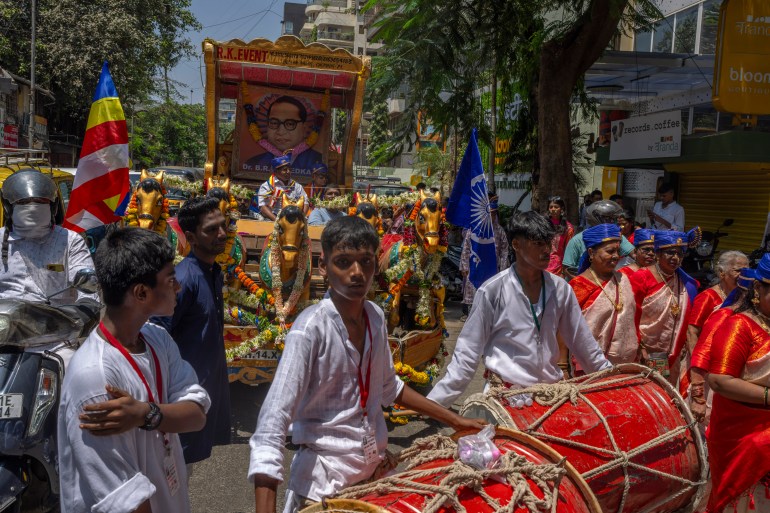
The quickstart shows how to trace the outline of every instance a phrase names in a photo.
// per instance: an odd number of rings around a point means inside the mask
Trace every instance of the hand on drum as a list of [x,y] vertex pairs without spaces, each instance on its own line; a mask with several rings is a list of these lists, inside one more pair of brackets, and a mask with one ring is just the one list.
[[530,394],[519,394],[517,395],[512,395],[505,398],[510,406],[518,409],[522,409],[526,407],[532,406],[533,402],[532,395]]
[[470,430],[477,431],[481,429],[489,423],[483,419],[477,418],[468,418],[457,415],[457,419],[449,425],[456,431],[461,432]]

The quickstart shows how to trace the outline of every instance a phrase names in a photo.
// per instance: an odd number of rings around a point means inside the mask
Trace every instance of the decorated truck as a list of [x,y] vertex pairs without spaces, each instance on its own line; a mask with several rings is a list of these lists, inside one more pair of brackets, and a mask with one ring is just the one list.
[[[438,264],[447,242],[439,198],[410,192],[381,199],[369,191],[353,192],[353,155],[362,115],[364,87],[371,70],[370,58],[355,56],[342,49],[332,50],[318,43],[305,44],[294,36],[283,36],[274,42],[264,39],[221,42],[204,40],[207,134],[207,157],[203,184],[172,183],[174,187],[187,187],[192,194],[205,193],[220,198],[221,209],[230,219],[228,245],[218,261],[227,272],[225,296],[225,341],[230,380],[255,385],[271,381],[283,347],[285,335],[299,311],[321,298],[327,289],[323,279],[317,272],[322,226],[307,226],[302,199],[296,203],[282,195],[282,208],[275,222],[256,219],[246,212],[261,184],[272,179],[271,161],[278,156],[290,155],[293,180],[305,185],[312,208],[344,208],[368,221],[383,233],[378,209],[385,205],[405,212],[405,236],[385,236],[387,254],[381,260],[382,267],[370,296],[388,312],[392,333],[390,340],[395,362],[404,379],[425,385],[438,372],[443,336],[443,291],[438,274]],[[333,201],[315,197],[310,185],[312,170],[320,161],[328,166],[329,181],[338,183],[347,194]],[[182,256],[190,250],[173,218],[166,216],[170,238]],[[342,141],[332,142],[332,124],[337,132],[342,132]],[[165,177],[168,186],[174,178]]]

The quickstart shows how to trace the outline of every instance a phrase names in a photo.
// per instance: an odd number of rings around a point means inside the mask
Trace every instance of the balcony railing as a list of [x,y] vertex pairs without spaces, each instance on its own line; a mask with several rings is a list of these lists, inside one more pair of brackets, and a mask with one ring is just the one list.
[[354,40],[354,33],[343,33],[323,31],[318,31],[317,36],[318,39],[328,39],[353,42]]
[[331,7],[346,8],[349,6],[347,0],[307,0],[307,5],[318,5]]

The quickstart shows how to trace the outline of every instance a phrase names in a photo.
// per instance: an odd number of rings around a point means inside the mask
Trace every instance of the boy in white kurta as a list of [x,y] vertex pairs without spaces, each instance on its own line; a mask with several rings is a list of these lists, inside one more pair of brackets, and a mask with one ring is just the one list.
[[[563,378],[557,332],[585,372],[594,372],[612,366],[603,354],[586,323],[574,294],[565,280],[545,271],[550,261],[550,244],[555,232],[549,220],[537,212],[525,212],[512,220],[510,234],[516,258],[515,264],[486,281],[477,292],[468,318],[458,338],[454,353],[445,375],[426,397],[448,408],[461,395],[473,377],[482,356],[487,370],[512,388],[522,388],[538,383],[555,383]],[[526,398],[521,398],[515,406],[523,406]]]
[[456,429],[481,428],[482,422],[461,417],[429,401],[406,386],[396,377],[387,340],[386,326],[382,310],[365,299],[377,264],[376,251],[380,241],[373,228],[364,220],[353,215],[330,221],[322,235],[322,254],[319,269],[329,280],[330,296],[300,313],[287,337],[283,354],[269,392],[261,409],[258,425],[250,441],[251,451],[249,478],[255,485],[256,510],[261,513],[275,511],[275,495],[278,484],[283,481],[283,453],[287,427],[293,422],[293,443],[301,446],[291,465],[285,511],[295,511],[308,503],[328,497],[349,486],[370,478],[379,466],[386,463],[387,431],[381,408],[395,402],[441,421]]
[[205,411],[211,405],[191,366],[182,359],[173,340],[163,328],[146,322],[151,315],[172,315],[179,285],[175,278],[173,263],[174,251],[163,237],[148,230],[129,228],[115,231],[103,240],[95,256],[96,269],[106,306],[104,318],[73,357],[64,381],[58,419],[59,455],[61,482],[61,509],[63,513],[92,511],[96,513],[163,512],[190,512],[184,457],[177,433],[201,430],[205,422]]

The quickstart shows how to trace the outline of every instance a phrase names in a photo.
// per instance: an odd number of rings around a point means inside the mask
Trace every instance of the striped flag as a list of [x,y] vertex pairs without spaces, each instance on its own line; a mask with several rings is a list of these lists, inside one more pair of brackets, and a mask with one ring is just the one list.
[[81,153],[63,226],[77,232],[81,232],[120,220],[129,199],[129,158],[127,125],[122,107],[106,61],[103,66],[91,108]]

